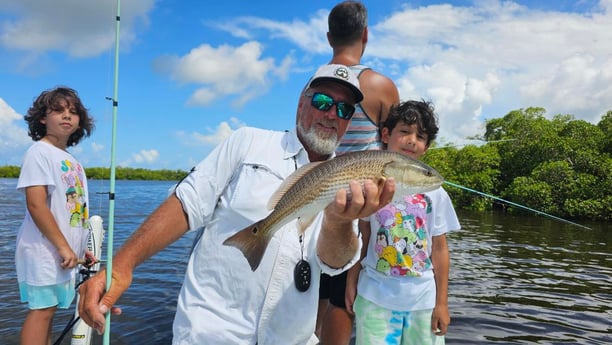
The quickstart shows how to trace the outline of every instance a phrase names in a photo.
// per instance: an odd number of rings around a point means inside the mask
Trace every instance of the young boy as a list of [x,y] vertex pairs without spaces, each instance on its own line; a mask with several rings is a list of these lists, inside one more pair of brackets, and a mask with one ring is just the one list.
[[[76,145],[94,129],[93,120],[74,89],[64,87],[59,87],[42,92],[29,109],[25,119],[28,124],[28,134],[35,142],[28,150],[24,157],[17,188],[25,194],[26,214],[17,236],[15,261],[21,300],[28,303],[29,310],[21,332],[21,344],[50,344],[53,318],[58,308],[66,309],[70,306],[75,295],[75,269],[78,259],[83,257],[86,248],[88,212],[88,196],[87,181],[84,168],[66,148]],[[86,253],[90,259],[94,259],[91,253]]]
[[[346,303],[348,311],[355,314],[356,344],[426,344],[444,344],[444,338],[450,320],[447,297],[449,265],[449,254],[445,235],[448,231],[457,230],[460,226],[450,199],[443,188],[431,192],[405,196],[400,201],[391,203],[359,223],[363,241],[362,258],[348,273],[346,293]],[[423,101],[406,101],[392,108],[381,130],[382,143],[385,149],[406,154],[412,158],[418,159],[426,152],[438,132],[437,119],[431,104]]]

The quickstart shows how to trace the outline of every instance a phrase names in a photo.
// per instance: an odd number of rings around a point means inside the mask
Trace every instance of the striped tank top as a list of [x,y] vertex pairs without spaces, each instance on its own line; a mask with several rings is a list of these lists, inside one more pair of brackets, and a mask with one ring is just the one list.
[[[365,112],[361,105],[357,103],[355,112],[351,120],[349,127],[341,140],[340,144],[336,150],[336,155],[341,155],[341,154],[353,151],[372,150],[380,150],[382,147],[378,127]],[[371,69],[363,65],[354,65],[349,68],[359,77],[364,70]]]

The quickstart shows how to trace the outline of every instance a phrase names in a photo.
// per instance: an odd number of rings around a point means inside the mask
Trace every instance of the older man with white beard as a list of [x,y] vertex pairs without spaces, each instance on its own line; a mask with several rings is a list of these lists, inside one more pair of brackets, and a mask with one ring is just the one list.
[[[382,187],[368,180],[363,186],[353,180],[346,190],[337,191],[335,201],[319,214],[304,233],[299,232],[294,219],[274,234],[257,269],[252,271],[246,259],[235,247],[222,245],[226,239],[247,226],[268,215],[267,202],[286,177],[303,165],[332,158],[340,138],[345,133],[356,104],[363,99],[356,76],[344,65],[323,65],[300,95],[297,113],[296,131],[274,131],[252,128],[239,128],[206,158],[179,184],[168,198],[131,236],[115,256],[110,289],[105,291],[104,273],[97,275],[80,287],[79,315],[100,332],[105,328],[104,314],[110,311],[118,314],[121,310],[113,305],[130,285],[135,267],[176,240],[187,231],[205,228],[190,257],[178,302],[173,328],[173,344],[317,344],[314,334],[320,273],[339,274],[358,261],[361,245],[354,220],[370,215],[391,200],[396,186],[391,178]],[[295,280],[295,272],[306,267],[313,273],[307,281]]]

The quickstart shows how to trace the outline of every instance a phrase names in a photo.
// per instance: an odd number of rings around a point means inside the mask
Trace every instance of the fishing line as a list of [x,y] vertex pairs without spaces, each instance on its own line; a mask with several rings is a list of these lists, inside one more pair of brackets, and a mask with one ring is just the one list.
[[448,181],[444,181],[443,183],[471,192],[500,201],[513,206],[534,212],[551,218],[559,221],[577,226],[583,228],[588,229],[592,229],[588,227],[577,223],[575,223],[570,221],[547,213],[512,202],[504,199],[472,189]]

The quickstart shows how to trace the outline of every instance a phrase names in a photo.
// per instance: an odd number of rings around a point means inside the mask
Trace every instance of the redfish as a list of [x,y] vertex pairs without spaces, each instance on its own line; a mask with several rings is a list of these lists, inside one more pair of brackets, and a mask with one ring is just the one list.
[[241,250],[254,272],[258,267],[270,240],[276,231],[289,222],[297,218],[298,229],[302,234],[312,222],[316,215],[335,199],[336,192],[343,188],[347,189],[351,180],[362,182],[369,179],[377,183],[386,178],[394,177],[396,185],[395,197],[400,198],[405,195],[427,192],[439,188],[444,180],[437,171],[420,161],[411,158],[403,154],[389,151],[358,151],[345,154],[326,161],[310,163],[297,170],[286,179],[268,202],[268,209],[273,210],[268,216],[236,233],[224,241],[225,245],[233,246]]

